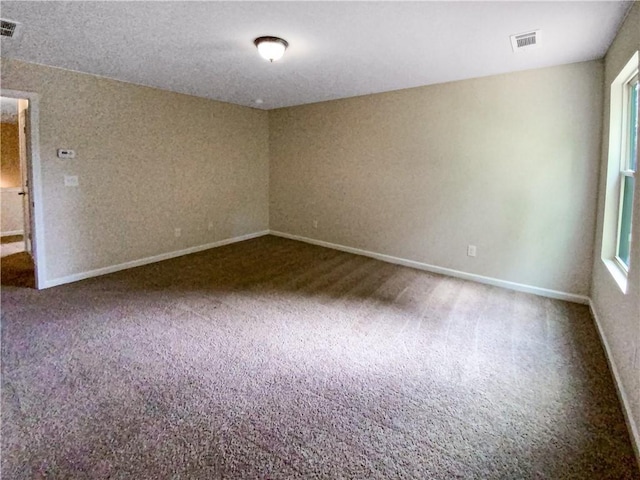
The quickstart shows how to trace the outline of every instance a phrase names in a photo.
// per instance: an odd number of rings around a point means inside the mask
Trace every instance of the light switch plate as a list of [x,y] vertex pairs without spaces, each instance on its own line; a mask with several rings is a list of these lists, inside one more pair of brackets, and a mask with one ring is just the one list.
[[64,178],[64,185],[68,187],[75,187],[79,186],[79,183],[78,176],[65,175]]

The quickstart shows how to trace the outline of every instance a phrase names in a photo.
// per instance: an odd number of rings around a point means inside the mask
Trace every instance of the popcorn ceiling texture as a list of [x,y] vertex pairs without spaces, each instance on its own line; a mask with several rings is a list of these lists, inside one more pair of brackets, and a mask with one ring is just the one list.
[[640,479],[609,371],[587,307],[427,273],[337,251],[269,236],[43,291],[13,287],[2,288],[2,472],[5,479],[60,478],[252,478],[473,479],[550,478]]

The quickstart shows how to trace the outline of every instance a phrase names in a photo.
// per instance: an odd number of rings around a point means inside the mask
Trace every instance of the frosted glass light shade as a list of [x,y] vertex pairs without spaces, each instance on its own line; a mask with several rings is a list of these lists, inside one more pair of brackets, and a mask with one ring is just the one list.
[[254,40],[254,43],[258,49],[260,55],[267,60],[272,62],[278,60],[283,56],[288,44],[285,40],[277,37],[259,37]]

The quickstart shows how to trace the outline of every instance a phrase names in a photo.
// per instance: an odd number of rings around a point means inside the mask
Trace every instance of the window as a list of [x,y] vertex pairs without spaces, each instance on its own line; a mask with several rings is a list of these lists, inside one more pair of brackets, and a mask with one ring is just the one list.
[[622,117],[622,126],[620,178],[620,190],[619,213],[616,254],[615,259],[624,270],[628,271],[630,259],[632,220],[632,213],[635,176],[637,169],[637,156],[638,146],[637,142],[638,124],[638,96],[639,88],[637,70],[635,76],[624,85],[623,94],[624,105]]
[[638,131],[639,117],[638,106],[640,91],[638,80],[638,63],[639,55],[636,51],[611,85],[609,143],[605,205],[603,229],[602,259],[622,291],[626,293],[627,279],[633,249],[640,247],[632,245],[632,225],[634,194],[638,167]]

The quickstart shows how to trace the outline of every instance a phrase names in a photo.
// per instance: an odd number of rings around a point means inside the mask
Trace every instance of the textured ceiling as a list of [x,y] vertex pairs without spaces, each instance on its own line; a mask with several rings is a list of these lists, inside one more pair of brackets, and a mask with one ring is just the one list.
[[[614,1],[566,2],[195,2],[2,2],[1,16],[24,24],[17,39],[2,40],[2,55],[252,107],[269,109],[502,73],[596,59],[603,57],[631,3]],[[282,60],[271,64],[259,57],[252,40],[261,35],[283,36],[291,44]],[[508,35],[541,29],[541,45],[534,50],[513,53]]]

